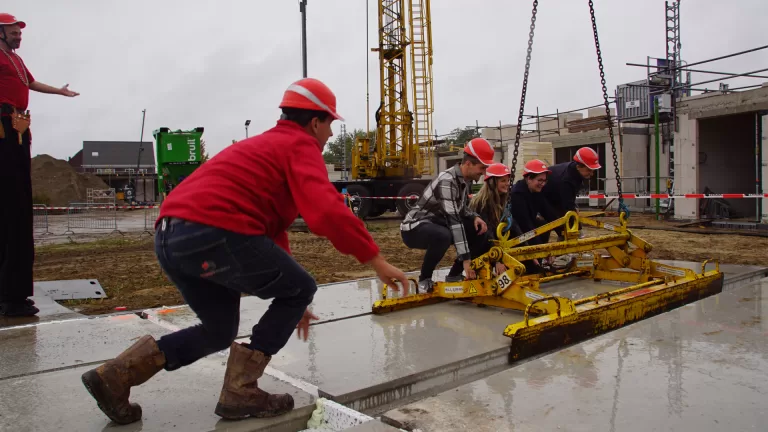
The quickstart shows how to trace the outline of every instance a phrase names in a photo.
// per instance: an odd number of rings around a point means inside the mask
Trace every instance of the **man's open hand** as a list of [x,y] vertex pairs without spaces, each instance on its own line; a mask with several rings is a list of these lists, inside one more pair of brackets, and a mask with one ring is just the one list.
[[308,337],[310,322],[310,320],[319,320],[319,318],[310,312],[309,309],[305,309],[304,315],[297,325],[297,337],[301,339],[302,329],[304,334],[303,340],[306,341]]
[[476,217],[474,221],[474,226],[477,231],[478,234],[480,235],[484,234],[487,230],[487,224],[480,217]]
[[60,90],[60,94],[64,96],[70,97],[74,97],[79,95],[79,93],[73,91],[68,89],[68,84],[65,84]]

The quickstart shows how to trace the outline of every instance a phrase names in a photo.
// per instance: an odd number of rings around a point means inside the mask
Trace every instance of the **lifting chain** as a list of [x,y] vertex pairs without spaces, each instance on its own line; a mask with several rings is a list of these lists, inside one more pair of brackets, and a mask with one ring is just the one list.
[[[520,105],[519,110],[517,127],[514,146],[512,163],[510,168],[511,172],[510,181],[514,183],[516,171],[516,167],[519,150],[519,146],[524,112],[528,81],[531,58],[536,17],[538,4],[538,0],[534,0],[533,5],[526,59]],[[506,232],[510,230],[512,226],[511,209],[512,194],[508,193],[506,206],[502,220],[508,222],[503,231]]]
[[593,0],[589,0],[590,13],[595,43],[601,81],[602,89],[608,124],[609,134],[616,180],[619,205],[619,213],[624,212],[627,219],[630,215],[629,208],[625,205],[622,193],[622,187],[614,135],[612,120],[610,110],[601,51],[599,42],[597,25],[595,15]]

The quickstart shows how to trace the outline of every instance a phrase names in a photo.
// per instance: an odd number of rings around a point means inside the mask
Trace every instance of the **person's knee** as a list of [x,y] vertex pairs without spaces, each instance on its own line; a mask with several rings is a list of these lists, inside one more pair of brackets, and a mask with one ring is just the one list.
[[313,301],[315,293],[317,292],[317,284],[314,278],[308,272],[304,271],[297,282],[298,291],[294,296],[295,301],[301,303],[305,303],[304,306],[308,306]]
[[446,249],[450,247],[453,242],[452,234],[447,230],[441,230],[437,231],[431,236],[430,241],[435,247],[444,248]]

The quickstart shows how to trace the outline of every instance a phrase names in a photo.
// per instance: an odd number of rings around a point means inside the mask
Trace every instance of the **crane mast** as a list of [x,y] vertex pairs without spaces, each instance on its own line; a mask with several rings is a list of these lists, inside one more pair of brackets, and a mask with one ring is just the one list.
[[[371,50],[378,53],[380,74],[380,103],[376,113],[376,129],[373,147],[369,137],[358,137],[352,149],[352,179],[397,179],[418,178],[432,173],[432,141],[431,130],[433,108],[432,89],[432,51],[430,11],[430,0],[378,0],[378,47]],[[407,70],[410,57],[411,88],[409,93]],[[413,100],[413,112],[409,104],[409,95]]]

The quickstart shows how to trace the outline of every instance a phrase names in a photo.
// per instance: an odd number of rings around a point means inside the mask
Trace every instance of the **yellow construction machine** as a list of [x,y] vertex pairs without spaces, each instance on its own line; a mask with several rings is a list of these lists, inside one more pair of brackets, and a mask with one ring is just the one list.
[[[506,223],[500,224],[497,230],[498,238],[489,252],[473,259],[470,266],[477,274],[477,279],[460,282],[436,282],[433,292],[388,298],[386,285],[382,291],[382,299],[373,304],[373,313],[378,314],[451,300],[459,300],[478,304],[524,311],[524,321],[508,325],[503,334],[512,339],[511,359],[515,361],[603,333],[720,292],[723,285],[723,275],[716,260],[715,269],[707,271],[705,260],[699,272],[686,268],[667,265],[651,260],[648,255],[652,248],[650,244],[636,236],[629,230],[623,212],[618,225],[612,225],[569,211],[564,217],[514,238],[509,238],[510,232],[504,232]],[[568,278],[581,278],[628,283],[632,285],[577,300],[551,295],[543,291],[550,283]],[[522,261],[550,259],[569,254],[574,258],[563,268],[546,275],[527,275]],[[564,241],[532,246],[520,246],[528,240],[564,227]],[[590,226],[607,231],[603,236],[581,238],[578,226]],[[496,262],[502,262],[508,270],[495,276],[492,271]]]
[[[430,0],[378,0],[378,45],[372,51],[377,53],[380,73],[379,88],[380,102],[375,114],[376,125],[373,137],[356,137],[351,150],[351,179],[333,182],[340,191],[343,187],[356,203],[356,212],[361,218],[377,216],[387,211],[399,211],[403,216],[422,193],[434,172],[433,137],[431,133],[432,115],[434,110],[432,92],[432,49],[430,13]],[[412,197],[409,199],[397,199],[393,197]],[[378,197],[373,201],[369,196]]]
[[[459,282],[436,282],[432,292],[388,298],[386,284],[382,291],[382,299],[373,304],[373,313],[378,314],[450,300],[458,300],[483,305],[524,311],[522,322],[509,324],[503,334],[512,339],[510,361],[519,360],[595,336],[723,291],[723,275],[716,261],[713,270],[706,271],[707,261],[702,264],[701,271],[663,264],[650,259],[651,245],[633,234],[627,227],[629,212],[623,201],[620,176],[593,3],[588,0],[605,105],[619,200],[619,224],[612,225],[598,221],[595,214],[568,212],[561,218],[514,238],[509,238],[513,223],[508,202],[490,251],[472,260],[471,265],[478,278]],[[576,300],[545,293],[543,289],[567,278],[586,278],[632,285]],[[514,180],[530,64],[538,0],[534,0],[517,128],[511,171]],[[565,267],[542,275],[529,275],[523,262],[529,260],[552,259],[569,255],[573,258]],[[528,240],[541,235],[549,236],[554,229],[563,234],[563,241],[534,245],[524,245]],[[588,226],[607,231],[602,236],[582,238],[579,226]],[[493,270],[499,261],[508,269],[502,274],[494,275]]]

